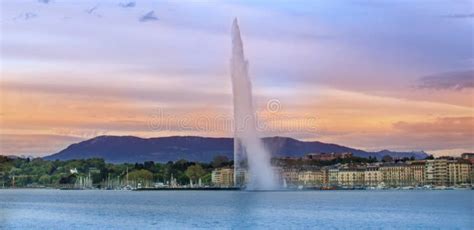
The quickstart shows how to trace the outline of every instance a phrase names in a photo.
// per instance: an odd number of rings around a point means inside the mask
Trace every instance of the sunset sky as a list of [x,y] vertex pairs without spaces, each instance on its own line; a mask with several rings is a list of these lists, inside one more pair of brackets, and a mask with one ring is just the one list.
[[263,136],[283,136],[334,143],[371,151],[386,149],[402,151],[423,150],[440,156],[474,151],[474,2],[460,0],[430,1],[201,1],[51,0],[1,0],[0,99],[0,154],[43,156],[57,152],[73,143],[100,135],[134,135],[142,137],[152,137],[176,135],[231,136],[232,130],[219,125],[232,117],[232,91],[229,73],[231,45],[230,31],[233,18],[238,17],[252,78],[255,104],[262,120],[268,124],[262,131]]

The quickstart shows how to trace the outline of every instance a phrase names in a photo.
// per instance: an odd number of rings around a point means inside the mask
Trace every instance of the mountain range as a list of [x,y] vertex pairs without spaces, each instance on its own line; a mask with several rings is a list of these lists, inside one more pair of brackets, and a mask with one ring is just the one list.
[[[100,136],[71,145],[65,149],[57,153],[44,157],[44,159],[51,160],[65,160],[94,158],[92,157],[102,158],[111,163],[122,163],[127,162],[131,163],[149,161],[162,162],[173,161],[184,159],[189,161],[210,162],[216,155],[223,155],[231,159],[233,158],[233,138],[215,138],[192,136],[179,136],[148,138],[143,138],[132,136]],[[306,142],[286,137],[267,137],[262,139],[265,146],[275,157],[300,157],[310,153],[334,153],[351,152],[354,156],[363,157],[376,157],[379,159],[386,155],[396,158],[411,157],[418,159],[423,159],[429,155],[424,152],[395,152],[387,150],[383,150],[378,152],[369,152],[339,145],[320,142],[316,141]]]

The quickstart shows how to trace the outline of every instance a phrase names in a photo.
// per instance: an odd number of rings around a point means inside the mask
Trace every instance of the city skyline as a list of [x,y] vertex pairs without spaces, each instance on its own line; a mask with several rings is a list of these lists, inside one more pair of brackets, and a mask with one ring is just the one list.
[[[30,1],[1,1],[1,73],[0,154],[8,154],[43,156],[57,152],[73,143],[100,135],[134,135],[144,137],[179,135],[194,135],[216,137],[232,137],[231,130],[214,130],[184,129],[178,125],[187,118],[191,126],[199,126],[199,117],[232,117],[231,86],[229,76],[230,46],[229,27],[234,17],[238,17],[245,43],[257,108],[264,118],[272,115],[279,122],[290,126],[308,118],[315,119],[315,129],[298,129],[288,132],[277,129],[262,130],[265,136],[286,136],[304,140],[315,140],[369,150],[388,149],[398,151],[424,150],[435,155],[448,155],[474,151],[474,58],[472,1],[405,2],[365,1],[298,3],[281,1],[229,2],[117,1]],[[169,118],[169,128],[163,130],[150,128],[150,121],[156,120],[157,110]],[[278,101],[278,114],[271,114],[267,106],[268,101]]]

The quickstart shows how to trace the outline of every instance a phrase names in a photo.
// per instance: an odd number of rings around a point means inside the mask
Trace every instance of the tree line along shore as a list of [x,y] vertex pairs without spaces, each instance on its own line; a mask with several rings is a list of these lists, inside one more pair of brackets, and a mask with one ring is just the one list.
[[[0,156],[0,188],[49,188],[72,189],[134,189],[157,188],[202,188],[233,187],[233,161],[224,156],[217,156],[210,162],[193,162],[185,160],[171,161],[164,163],[153,162],[112,164],[98,158],[61,161],[57,160],[51,161],[40,158],[27,158]],[[443,158],[435,159],[431,156],[424,160],[418,161],[408,158],[396,159],[386,156],[381,159],[356,157],[349,154],[328,157],[324,155],[309,155],[299,158],[273,158],[272,163],[279,178],[284,186],[295,187],[301,186],[326,188],[331,187],[367,187],[367,181],[358,181],[357,178],[365,179],[361,175],[369,170],[389,168],[390,176],[401,174],[392,170],[401,170],[420,169],[422,174],[418,175],[423,181],[425,162],[458,162],[469,165],[467,178],[469,185],[472,180],[472,163],[465,159]],[[370,183],[370,187],[375,187],[386,181],[383,172],[372,171],[374,183]],[[406,183],[400,183],[393,178],[389,178],[388,185],[403,186],[413,185],[417,186],[423,184],[413,184],[411,180]],[[339,173],[341,178],[330,176],[334,172]],[[351,177],[346,182],[343,174]]]
[[[159,163],[151,161],[147,161],[142,163],[130,163],[114,164],[105,162],[103,159],[96,158],[61,161],[57,160],[53,161],[45,160],[41,158],[24,158],[18,157],[0,156],[0,188],[69,188],[82,187],[99,188],[103,189],[108,188],[115,188],[129,185],[131,187],[138,187],[139,183],[142,187],[152,187],[158,185],[162,185],[185,186],[191,183],[199,183],[203,186],[212,186],[211,175],[214,169],[233,167],[233,161],[224,156],[218,156],[214,157],[213,161],[208,163],[198,162],[193,162],[185,160],[171,161],[164,163]],[[372,162],[376,160],[356,157],[349,159],[335,159],[331,161],[313,161],[310,165],[329,165],[337,163],[350,162]],[[281,164],[287,160],[284,159],[273,159],[274,164]],[[297,166],[298,162],[289,161],[289,165]]]

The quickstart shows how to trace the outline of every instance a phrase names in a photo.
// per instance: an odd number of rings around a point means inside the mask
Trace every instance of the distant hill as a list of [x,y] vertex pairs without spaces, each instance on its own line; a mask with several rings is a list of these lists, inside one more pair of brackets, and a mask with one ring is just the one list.
[[[224,155],[232,159],[233,155],[233,138],[212,138],[192,136],[177,136],[153,138],[142,138],[131,136],[99,136],[94,138],[71,145],[65,149],[57,153],[43,158],[50,160],[59,160],[82,159],[95,157],[102,158],[111,163],[136,162],[151,161],[160,162],[175,161],[181,159],[185,159],[191,161],[210,162],[217,155]],[[413,156],[418,159],[424,158],[428,155],[423,152],[394,152],[386,150],[378,152],[368,152],[361,150],[338,145],[319,142],[315,141],[311,142],[305,142],[290,138],[284,137],[268,137],[263,139],[265,147],[271,152],[273,156],[284,157],[299,157],[309,153],[332,153],[351,152],[353,155],[361,157],[376,157],[380,159],[385,155],[389,155],[396,158],[409,157]]]

